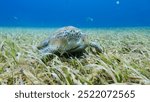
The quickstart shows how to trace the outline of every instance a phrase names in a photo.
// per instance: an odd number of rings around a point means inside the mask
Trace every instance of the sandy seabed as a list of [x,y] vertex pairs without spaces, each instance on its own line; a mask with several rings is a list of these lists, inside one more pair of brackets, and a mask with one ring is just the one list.
[[42,55],[39,53],[36,47],[41,41],[51,35],[57,28],[0,28],[0,84],[2,85],[6,84],[13,85],[48,85],[80,85],[78,84],[87,85],[96,85],[119,84],[150,84],[150,27],[131,27],[129,28],[80,28],[83,32],[89,35],[89,40],[96,41],[102,46],[104,50],[104,54],[97,53],[89,48],[85,49],[87,53],[79,58],[73,57],[68,58],[56,56],[53,56],[53,58],[48,58],[43,61],[41,58]]

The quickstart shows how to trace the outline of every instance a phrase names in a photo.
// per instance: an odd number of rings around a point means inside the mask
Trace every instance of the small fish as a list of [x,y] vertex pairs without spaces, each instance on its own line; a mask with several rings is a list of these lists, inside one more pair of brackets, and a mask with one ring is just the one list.
[[91,17],[88,17],[87,16],[86,21],[90,22],[93,22],[95,20]]
[[117,0],[116,3],[118,5],[121,3],[119,2],[121,1]]
[[13,18],[14,20],[18,20],[18,17],[14,16]]

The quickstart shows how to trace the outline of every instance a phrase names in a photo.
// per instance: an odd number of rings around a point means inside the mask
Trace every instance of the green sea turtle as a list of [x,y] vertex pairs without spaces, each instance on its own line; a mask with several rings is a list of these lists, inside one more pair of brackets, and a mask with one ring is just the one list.
[[102,49],[98,44],[94,42],[90,42],[88,39],[88,36],[80,31],[78,28],[71,26],[66,26],[68,27],[64,27],[57,30],[53,35],[46,39],[37,46],[37,48],[41,51],[39,52],[45,53],[49,53],[62,55],[65,54],[70,54],[68,55],[75,53],[81,54],[88,46],[94,47],[98,52],[102,53]]

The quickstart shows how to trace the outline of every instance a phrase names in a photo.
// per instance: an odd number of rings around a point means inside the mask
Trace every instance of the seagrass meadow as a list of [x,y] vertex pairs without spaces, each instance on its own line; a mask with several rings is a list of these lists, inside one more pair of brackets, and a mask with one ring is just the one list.
[[0,28],[0,84],[3,85],[64,85],[97,85],[120,84],[130,84],[128,85],[137,84],[142,84],[140,85],[150,84],[150,27],[130,27],[128,28],[80,28],[83,32],[89,35],[89,40],[96,41],[102,46],[104,50],[104,54],[96,53],[94,49],[90,48],[86,48],[86,53],[79,57],[73,57],[71,56],[68,58],[62,56],[60,57],[56,55],[50,56],[46,58],[42,59],[42,54],[40,54],[36,47],[41,41],[51,35],[57,28]]

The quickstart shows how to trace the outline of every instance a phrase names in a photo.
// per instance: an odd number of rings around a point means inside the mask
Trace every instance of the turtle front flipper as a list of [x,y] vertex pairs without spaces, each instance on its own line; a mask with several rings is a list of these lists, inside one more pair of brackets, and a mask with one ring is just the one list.
[[49,45],[39,50],[41,56],[41,60],[45,63],[50,60],[53,59],[56,54],[58,50],[55,46]]
[[90,42],[89,46],[90,44],[90,46],[95,48],[97,52],[102,53],[103,53],[103,51],[102,47],[95,42]]
[[39,50],[44,48],[44,47],[48,46],[49,42],[49,40],[47,39],[45,40],[38,45],[37,48],[38,50],[39,48]]
[[46,54],[47,53],[51,53],[52,54],[56,53],[58,49],[57,48],[57,47],[50,45],[49,45],[44,48],[39,50],[40,52]]

